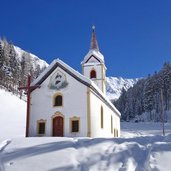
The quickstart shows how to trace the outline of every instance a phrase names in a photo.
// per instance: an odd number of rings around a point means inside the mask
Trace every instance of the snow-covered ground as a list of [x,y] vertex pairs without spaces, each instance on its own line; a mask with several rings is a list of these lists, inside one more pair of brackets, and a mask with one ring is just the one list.
[[[124,133],[127,137],[122,136],[122,138],[109,138],[111,139],[99,138],[92,139],[86,138],[47,138],[43,138],[39,137],[35,138],[15,138],[10,141],[6,141],[2,142],[2,149],[0,155],[0,162],[1,170],[10,171],[24,171],[22,170],[29,171],[45,171],[43,170],[52,171],[146,171],[150,170],[155,171],[159,170],[164,171],[170,171],[171,145],[171,133],[164,137],[160,135],[152,135],[151,131],[156,133],[161,133],[158,128],[156,132],[154,131],[161,124],[149,123],[144,123],[144,130],[142,122],[141,127],[138,131],[138,125],[134,123],[123,123]],[[167,124],[168,132],[171,131],[171,124]],[[129,133],[129,126],[131,130]],[[150,132],[150,135],[146,134]],[[131,135],[129,139],[129,135]]]
[[0,142],[5,139],[21,136],[23,136],[25,132],[25,126],[26,120],[25,122],[26,114],[26,102],[25,102],[14,95],[10,94],[12,93],[7,92],[4,90],[0,89]]
[[127,123],[125,122],[121,123],[122,132],[121,133],[121,138],[112,138],[108,139],[104,138],[94,138],[94,139],[82,137],[78,138],[62,137],[64,138],[50,137],[46,137],[24,138],[25,128],[25,110],[26,104],[15,96],[0,89],[0,167],[0,171],[68,171],[170,171],[171,151],[171,123],[165,123],[166,132],[166,136],[162,137],[162,127],[161,123]]

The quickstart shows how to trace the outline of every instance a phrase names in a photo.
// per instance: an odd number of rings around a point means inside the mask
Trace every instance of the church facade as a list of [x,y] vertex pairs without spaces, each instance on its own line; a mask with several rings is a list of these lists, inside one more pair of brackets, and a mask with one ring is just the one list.
[[91,42],[89,51],[81,63],[82,67],[82,74],[76,71],[61,60],[59,59],[54,60],[45,71],[30,85],[37,88],[31,89],[30,100],[30,111],[28,119],[28,136],[43,136],[88,137],[120,137],[120,113],[110,101],[106,95],[105,78],[106,80],[106,69],[104,60],[104,56],[100,53],[94,29],[93,27]]

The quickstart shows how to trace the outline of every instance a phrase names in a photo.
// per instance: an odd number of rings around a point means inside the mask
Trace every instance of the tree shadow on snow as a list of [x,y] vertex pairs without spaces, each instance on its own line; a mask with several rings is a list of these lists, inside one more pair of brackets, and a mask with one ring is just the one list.
[[2,157],[3,162],[7,162],[14,159],[21,158],[32,157],[30,156],[40,155],[46,153],[53,152],[67,148],[71,147],[73,146],[73,142],[67,141],[61,141],[59,142],[55,142],[49,143],[38,145],[31,147],[21,148],[14,150],[16,151],[8,152],[3,154]]

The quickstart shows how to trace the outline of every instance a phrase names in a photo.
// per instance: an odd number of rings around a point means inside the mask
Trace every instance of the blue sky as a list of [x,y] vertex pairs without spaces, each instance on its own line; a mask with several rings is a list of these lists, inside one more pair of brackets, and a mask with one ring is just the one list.
[[96,34],[101,53],[104,55],[107,68],[107,76],[120,76],[130,78],[143,77],[160,69],[165,61],[171,61],[171,1],[167,0],[97,0],[30,0],[26,1],[20,0],[0,0],[0,11],[1,15],[0,24],[0,37],[4,36],[15,44],[23,49],[31,52],[50,63],[54,59],[58,57],[75,69],[81,72],[80,62],[89,50],[91,35],[91,28],[93,24],[96,26]]

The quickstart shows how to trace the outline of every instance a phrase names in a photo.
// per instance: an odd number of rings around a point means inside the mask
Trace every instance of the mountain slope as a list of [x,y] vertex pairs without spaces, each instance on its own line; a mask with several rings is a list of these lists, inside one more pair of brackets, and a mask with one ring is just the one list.
[[[45,61],[41,59],[35,55],[31,53],[28,54],[30,55],[34,70],[38,64],[40,66],[40,70],[41,69],[48,66],[49,64]],[[19,60],[20,62],[22,59],[22,55],[25,53],[29,53],[20,48],[16,46],[14,46],[14,49],[16,53],[17,57]]]
[[134,79],[125,79],[121,77],[107,77],[106,81],[106,85],[107,95],[108,96],[110,100],[117,100],[120,96],[122,92],[123,87],[126,91],[131,87],[133,87],[134,84],[137,83],[138,79],[139,80],[138,78]]
[[43,60],[42,60],[38,57],[37,56],[25,51],[9,42],[5,39],[1,40],[0,38],[0,86],[11,91],[15,94],[18,94],[18,87],[21,85],[25,85],[27,81],[27,75],[31,75],[32,80],[33,80],[39,76],[39,74],[49,65]]

